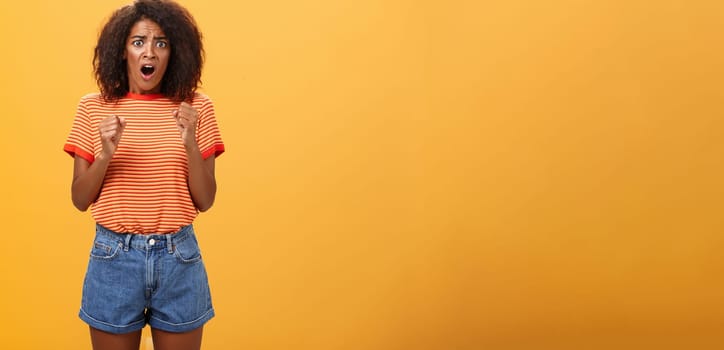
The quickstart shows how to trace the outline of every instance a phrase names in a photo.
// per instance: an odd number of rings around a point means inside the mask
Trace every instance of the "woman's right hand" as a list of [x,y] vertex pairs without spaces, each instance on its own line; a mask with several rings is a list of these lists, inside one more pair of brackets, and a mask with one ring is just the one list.
[[111,115],[100,122],[98,129],[100,134],[102,149],[101,154],[108,159],[112,158],[116,150],[126,125],[125,119],[115,115]]

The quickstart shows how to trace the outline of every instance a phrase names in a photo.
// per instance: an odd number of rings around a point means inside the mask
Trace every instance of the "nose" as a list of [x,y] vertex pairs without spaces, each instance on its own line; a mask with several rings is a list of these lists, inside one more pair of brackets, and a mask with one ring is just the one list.
[[154,46],[155,45],[149,44],[144,47],[143,56],[145,58],[155,58],[155,51]]

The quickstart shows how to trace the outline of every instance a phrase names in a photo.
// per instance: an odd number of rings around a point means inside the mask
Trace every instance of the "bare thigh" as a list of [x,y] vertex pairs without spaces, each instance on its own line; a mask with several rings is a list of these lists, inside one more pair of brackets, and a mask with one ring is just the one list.
[[114,334],[106,332],[90,327],[91,341],[94,350],[138,350],[139,348],[142,330],[124,334]]
[[172,333],[156,329],[152,329],[152,335],[154,346],[154,350],[200,350],[203,331],[203,327],[198,327],[200,328],[184,333]]

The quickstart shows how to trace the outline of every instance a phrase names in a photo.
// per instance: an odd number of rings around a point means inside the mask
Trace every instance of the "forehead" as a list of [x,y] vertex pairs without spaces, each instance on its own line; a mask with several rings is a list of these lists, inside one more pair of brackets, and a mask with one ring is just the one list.
[[147,19],[141,19],[132,26],[130,30],[129,37],[138,35],[143,36],[164,36],[164,33],[160,26],[155,22],[151,20]]

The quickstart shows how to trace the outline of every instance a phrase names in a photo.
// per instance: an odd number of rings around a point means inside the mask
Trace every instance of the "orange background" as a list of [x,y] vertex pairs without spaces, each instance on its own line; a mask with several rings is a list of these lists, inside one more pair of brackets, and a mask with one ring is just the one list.
[[[206,326],[204,349],[719,349],[724,346],[723,161],[722,81],[724,4],[716,1],[380,1],[307,1],[215,2],[183,1],[195,16],[206,38],[207,56],[203,91],[213,97],[228,152],[217,161],[218,197],[214,208],[197,219],[197,229],[209,273],[217,316]],[[93,226],[89,213],[76,212],[70,201],[71,159],[61,151],[80,96],[96,90],[89,61],[103,19],[126,1],[44,1],[0,3],[2,148],[6,156],[0,176],[3,224],[0,234],[0,326],[2,349],[90,349],[87,327],[76,317]]]

